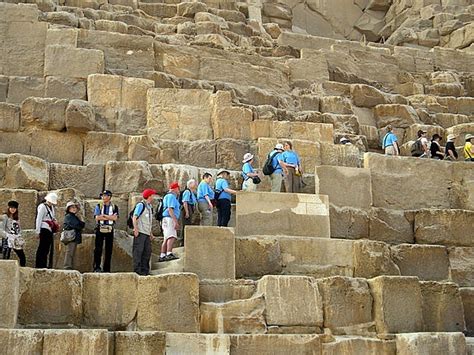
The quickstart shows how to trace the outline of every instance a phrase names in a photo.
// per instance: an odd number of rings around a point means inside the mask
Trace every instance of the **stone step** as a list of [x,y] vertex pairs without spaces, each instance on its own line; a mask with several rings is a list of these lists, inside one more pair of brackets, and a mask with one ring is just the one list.
[[174,254],[180,258],[178,259],[165,262],[158,262],[156,259],[159,258],[159,254],[156,254],[155,260],[154,262],[152,258],[151,275],[159,275],[171,273],[178,273],[184,271],[185,255],[184,251],[184,247],[179,247],[172,250]]

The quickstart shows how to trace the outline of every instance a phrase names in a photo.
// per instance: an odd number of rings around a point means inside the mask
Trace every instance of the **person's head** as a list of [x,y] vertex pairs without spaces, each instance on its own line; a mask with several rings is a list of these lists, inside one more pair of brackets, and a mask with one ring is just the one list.
[[250,153],[246,153],[243,158],[242,163],[252,163],[253,161],[254,156]]
[[212,183],[212,174],[205,172],[207,173],[204,173],[202,178],[205,182],[209,184]]
[[197,185],[196,180],[192,179],[188,180],[186,185],[189,190],[193,190],[194,191],[196,189]]
[[16,201],[12,201],[14,200],[10,201],[9,201],[7,205],[7,213],[6,213],[8,217],[14,219],[14,220],[18,220],[18,211],[19,203]]
[[423,130],[419,129],[421,130],[418,130],[417,134],[418,138],[425,137],[427,132]]
[[107,204],[111,201],[112,196],[112,192],[109,190],[103,190],[105,191],[101,192],[100,197],[106,205]]
[[68,201],[66,205],[66,213],[76,214],[79,210],[79,205],[74,201]]
[[349,144],[351,144],[351,141],[346,137],[342,137],[340,140],[340,144],[344,145]]
[[151,203],[153,200],[155,194],[156,196],[156,190],[149,188],[147,189],[146,189],[142,192],[142,196],[144,200],[148,203]]
[[178,182],[176,181],[172,182],[169,186],[169,191],[177,195],[178,195],[180,191],[180,187]]
[[45,198],[46,203],[50,205],[56,205],[58,202],[58,195],[56,193],[52,192],[51,192],[47,194]]
[[456,139],[456,135],[452,134],[449,134],[447,137],[447,141],[450,142],[452,142]]
[[230,172],[224,169],[220,169],[217,174],[217,177],[222,177],[220,178],[228,179],[230,176]]
[[285,151],[290,150],[294,149],[293,148],[292,143],[289,141],[285,141],[283,146]]
[[432,138],[432,141],[434,141],[438,142],[442,140],[442,137],[438,134],[434,134]]
[[471,142],[471,144],[474,138],[474,135],[470,134],[468,134],[465,136],[465,141],[467,142]]
[[281,152],[285,149],[284,148],[283,144],[279,143],[277,144],[276,145],[274,149]]
[[393,128],[392,125],[391,126],[390,124],[386,126],[386,128],[387,132],[391,132]]

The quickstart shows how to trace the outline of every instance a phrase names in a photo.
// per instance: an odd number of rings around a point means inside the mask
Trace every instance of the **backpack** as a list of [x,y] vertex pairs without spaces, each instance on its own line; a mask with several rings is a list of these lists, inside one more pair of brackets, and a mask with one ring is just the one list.
[[190,191],[190,189],[189,188],[185,188],[185,189],[181,191],[178,199],[180,205],[182,206],[183,204],[183,196],[186,191]]
[[423,146],[421,140],[422,139],[418,139],[412,144],[411,151],[412,156],[420,156],[425,153],[424,152]]
[[141,216],[145,209],[146,208],[143,202],[138,202],[134,207],[129,213],[127,220],[127,226],[132,229],[133,229],[133,215],[136,208],[140,203],[144,205],[143,207],[144,207],[138,217],[138,218]]
[[160,222],[160,226],[163,219],[164,207],[164,199],[167,194],[169,194],[169,192],[162,197],[164,198],[159,199],[158,206],[158,207],[155,214],[155,219]]
[[[223,190],[214,189],[214,200],[216,201],[218,200],[220,196],[223,191]],[[216,184],[217,186],[217,182],[216,180]]]
[[265,163],[262,170],[264,175],[271,175],[275,171],[275,167],[273,165],[273,159],[278,153],[278,151],[271,155],[269,154]]

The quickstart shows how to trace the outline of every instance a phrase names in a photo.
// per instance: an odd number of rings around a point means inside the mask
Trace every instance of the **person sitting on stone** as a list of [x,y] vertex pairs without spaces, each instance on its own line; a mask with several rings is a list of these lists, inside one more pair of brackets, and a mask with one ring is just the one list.
[[9,260],[11,255],[11,250],[13,250],[19,259],[20,266],[26,266],[26,258],[23,250],[24,244],[24,240],[21,234],[21,230],[19,222],[19,203],[13,200],[8,202],[6,212],[0,224],[0,235],[2,239],[2,251],[3,259]]
[[454,161],[458,159],[458,154],[456,150],[455,143],[454,143],[456,136],[453,134],[449,134],[447,137],[447,142],[445,148],[445,159]]
[[434,134],[432,138],[432,139],[430,147],[431,158],[441,160],[443,160],[444,156],[443,152],[441,150],[440,142],[442,138],[439,134]]
[[397,136],[392,132],[392,128],[393,129],[391,125],[387,125],[386,128],[387,132],[384,136],[382,140],[382,148],[384,151],[385,155],[391,155],[395,156],[399,155],[399,151],[398,142]]
[[58,225],[55,213],[55,205],[57,205],[58,197],[56,193],[52,192],[46,195],[44,202],[39,205],[37,209],[36,226],[36,232],[39,236],[39,243],[36,255],[36,262],[35,264],[36,268],[52,268],[53,264],[54,244],[54,235],[58,230]]
[[186,183],[187,188],[182,192],[181,203],[182,201],[181,226],[181,231],[180,235],[182,240],[184,241],[184,235],[186,225],[193,225],[193,215],[196,210],[197,206],[197,200],[196,193],[197,185],[196,180],[192,179]]
[[231,195],[234,194],[234,196],[237,192],[229,187],[228,180],[230,176],[230,172],[224,169],[218,170],[215,190],[216,188],[216,194],[218,194],[217,203],[217,211],[218,215],[217,222],[217,226],[222,227],[227,227],[230,220],[231,214]]
[[81,220],[77,214],[79,210],[79,205],[74,201],[69,201],[66,205],[66,209],[64,221],[64,230],[75,230],[75,239],[69,242],[65,246],[66,250],[65,255],[64,265],[64,269],[73,269],[74,259],[77,245],[82,243],[82,231],[85,227],[85,223]]
[[172,182],[169,187],[169,191],[165,196],[163,200],[163,214],[162,227],[164,240],[161,249],[159,261],[168,261],[178,259],[178,257],[172,253],[174,243],[177,238],[177,231],[180,227],[179,222],[181,211],[181,207],[178,199],[180,191],[178,182]]
[[201,219],[199,224],[202,226],[212,226],[212,215],[213,205],[212,201],[214,198],[214,191],[211,186],[213,178],[212,179],[212,174],[205,172],[203,176],[202,180],[198,186],[197,191],[197,195],[198,207],[200,214]]
[[427,131],[420,129],[417,133],[417,140],[413,143],[412,150],[412,156],[417,157],[424,158],[428,158],[430,154],[428,138],[427,137]]
[[133,266],[134,270],[138,275],[145,276],[149,275],[150,271],[150,262],[152,251],[151,242],[154,238],[152,231],[153,213],[152,203],[156,192],[154,189],[145,189],[142,194],[143,200],[139,203],[137,203],[134,210],[132,219],[134,240],[133,241]]
[[255,179],[258,183],[260,179],[259,175],[254,169],[252,165],[254,157],[251,153],[246,153],[243,158],[242,176],[243,178],[242,190],[251,192],[257,190],[257,185],[254,181]]
[[474,162],[474,146],[472,142],[474,139],[474,135],[470,134],[467,134],[465,137],[464,153],[465,161],[469,161]]
[[302,187],[301,178],[303,172],[301,166],[300,159],[297,153],[292,150],[292,144],[290,141],[286,141],[283,146],[284,146],[284,152],[281,154],[279,162],[280,166],[282,166],[284,174],[284,178],[285,188],[287,193],[299,193]]

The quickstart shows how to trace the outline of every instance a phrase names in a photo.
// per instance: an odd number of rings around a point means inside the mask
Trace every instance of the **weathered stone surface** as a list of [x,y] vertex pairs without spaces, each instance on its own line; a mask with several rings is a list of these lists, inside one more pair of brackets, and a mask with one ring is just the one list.
[[78,166],[72,165],[51,163],[49,167],[49,189],[54,190],[64,188],[73,188],[80,191],[87,197],[97,197],[104,188],[104,165],[100,164],[89,164],[85,166]]
[[76,329],[72,330],[44,330],[43,353],[49,355],[61,353],[71,353],[84,355],[87,354],[105,354],[108,352],[109,342],[107,331],[97,329],[91,330]]
[[170,354],[175,355],[200,353],[205,354],[209,353],[214,354],[230,354],[230,339],[229,335],[221,334],[208,334],[174,333],[166,333],[166,354]]
[[470,247],[455,247],[448,249],[449,256],[450,270],[450,280],[456,283],[461,286],[474,286],[474,248]]
[[309,334],[301,335],[279,335],[275,334],[265,335],[261,334],[251,335],[244,335],[231,335],[230,338],[231,343],[230,348],[232,354],[240,355],[247,354],[260,354],[264,355],[277,354],[281,355],[290,353],[311,354],[319,354],[322,348],[321,339],[318,335]]
[[236,238],[235,243],[235,259],[236,277],[239,278],[251,276],[262,276],[268,274],[279,274],[282,269],[282,263],[279,243],[275,240],[258,238],[259,237],[250,237],[246,238]]
[[425,245],[400,244],[391,248],[392,254],[392,258],[398,266],[402,276],[416,276],[421,280],[429,280],[438,281],[447,280],[449,277],[449,263],[447,249],[441,246]]
[[347,353],[362,354],[371,354],[392,355],[396,355],[396,346],[395,341],[370,338],[354,337],[336,337],[335,341],[323,343],[322,354],[325,355],[335,355]]
[[[20,268],[20,300],[19,307],[18,322],[23,325],[80,325],[82,318],[82,277],[80,273],[76,271],[61,271],[42,269]],[[55,299],[55,303],[50,301]]]
[[35,229],[36,209],[38,201],[38,196],[37,191],[28,189],[29,190],[15,189],[0,189],[0,204],[6,206],[9,200],[15,200],[18,202],[21,209],[21,225],[23,229]]
[[461,333],[413,333],[411,334],[396,334],[396,342],[397,354],[404,355],[441,353],[448,354],[466,354],[466,341],[464,335]]
[[[301,50],[301,59],[289,59],[287,62],[290,69],[290,77],[292,82],[296,82],[299,80],[307,80],[313,82],[320,82],[329,79],[328,64],[325,55],[321,51],[305,48]],[[345,102],[342,107],[343,111],[350,111],[350,103]],[[307,69],[311,67],[311,70]],[[339,106],[340,110],[341,106]]]
[[49,177],[48,170],[48,165],[44,160],[31,156],[16,154],[10,154],[7,159],[5,175],[4,186],[8,188],[20,188],[24,189],[47,190],[48,188]]
[[394,127],[405,128],[413,124],[420,123],[418,116],[416,112],[413,107],[406,105],[392,104],[376,105],[374,111],[374,117],[377,123],[377,127],[382,128],[390,124]]
[[21,123],[22,127],[34,127],[58,131],[62,131],[65,127],[65,117],[66,107],[68,103],[67,100],[62,99],[42,98],[36,98],[32,97],[23,101],[21,108]]
[[159,276],[140,277],[138,283],[138,300],[137,325],[140,330],[158,330],[170,332],[186,332],[188,333],[199,332],[199,280],[196,275],[189,273],[182,273],[178,274],[170,274]]
[[443,283],[428,281],[430,282],[420,282],[422,298],[424,327],[424,331],[443,332],[443,331],[452,332],[464,332],[466,327],[465,323],[463,305],[460,292],[458,286],[453,283]]
[[388,245],[382,242],[363,240],[358,241],[354,241],[354,276],[357,277],[369,278],[381,275],[400,275],[400,271],[398,267],[391,258],[390,249]]
[[[15,261],[2,260],[0,263],[1,274],[0,272],[0,296],[4,305],[0,311],[0,327],[5,328],[15,328],[17,324],[18,311],[19,307],[19,264]],[[13,347],[13,344],[9,345]]]
[[[249,139],[250,135],[250,123],[253,118],[253,114],[250,109],[242,107],[233,107],[231,103],[231,96],[230,92],[224,92],[220,91],[211,97],[210,104],[213,105],[213,109],[211,113],[211,122],[214,139],[224,138],[245,139]],[[236,126],[235,122],[240,122]]]
[[42,354],[43,348],[43,330],[39,330],[9,329],[0,329],[0,345],[5,353],[38,354]]
[[114,345],[115,353],[120,354],[128,354],[137,353],[145,355],[159,354],[164,355],[166,350],[166,333],[162,332],[151,332],[122,331],[114,333],[115,342]]
[[[344,145],[340,145],[325,143],[320,143],[320,150],[321,158],[320,163],[316,161],[315,165],[333,165],[337,166],[358,167],[361,165],[360,160],[360,153],[359,149],[356,145],[350,144]],[[307,167],[310,164],[306,164]]]
[[460,288],[459,290],[461,294],[464,312],[464,316],[466,325],[467,336],[471,336],[474,332],[474,288]]
[[76,132],[80,133],[94,130],[95,126],[95,113],[92,107],[88,103],[87,101],[79,100],[75,99],[70,101],[66,109],[65,116],[65,124],[67,131],[72,132]]
[[[266,321],[268,325],[299,325],[322,326],[323,322],[323,306],[321,296],[316,283],[312,278],[301,276],[267,276],[262,277],[258,282],[257,291],[265,296],[265,309]],[[303,298],[305,302],[299,302]]]
[[10,77],[9,80],[7,102],[11,103],[20,104],[28,97],[42,97],[44,93],[44,79],[35,77]]
[[0,131],[9,132],[15,132],[19,130],[20,124],[20,108],[16,105],[5,103],[0,103]]
[[[128,142],[128,137],[125,135],[117,133],[93,132],[89,132],[85,138],[84,149],[84,164],[105,164],[110,161],[120,161],[127,160]],[[100,148],[105,146],[109,149],[106,150]]]
[[374,301],[373,307],[374,313],[374,318],[376,323],[377,333],[394,333],[415,332],[423,330],[422,297],[419,283],[417,277],[405,277],[381,276],[368,280],[368,281]]
[[369,217],[367,212],[362,210],[348,207],[342,207],[342,208],[332,205],[330,205],[331,238],[350,239],[355,239],[368,238],[369,234]]
[[[83,157],[83,144],[80,136],[73,134],[43,130],[40,134],[35,134],[31,142],[31,155],[39,157],[49,162],[69,164],[82,165]],[[63,142],[68,142],[67,146]]]
[[48,76],[45,80],[45,97],[54,97],[64,99],[74,99],[85,100],[86,98],[87,85],[86,80],[82,79],[65,77],[52,76]]
[[256,290],[256,281],[240,279],[239,280],[206,280],[200,281],[200,302],[225,302],[233,300],[252,298]]
[[369,215],[369,239],[381,241],[392,244],[405,243],[414,243],[414,213],[410,211],[403,211],[385,208],[371,208]]
[[104,73],[104,53],[100,50],[81,48],[73,48],[66,46],[51,45],[46,47],[45,56],[45,76],[60,76],[86,79],[91,74],[100,73]]
[[152,177],[148,163],[142,161],[132,162],[107,162],[105,169],[105,188],[109,189],[115,193],[122,193],[137,192],[142,190],[146,182],[152,179]]
[[386,94],[371,86],[362,84],[356,84],[351,86],[351,94],[353,102],[356,106],[363,107],[371,108],[381,104],[389,103],[388,102]]

